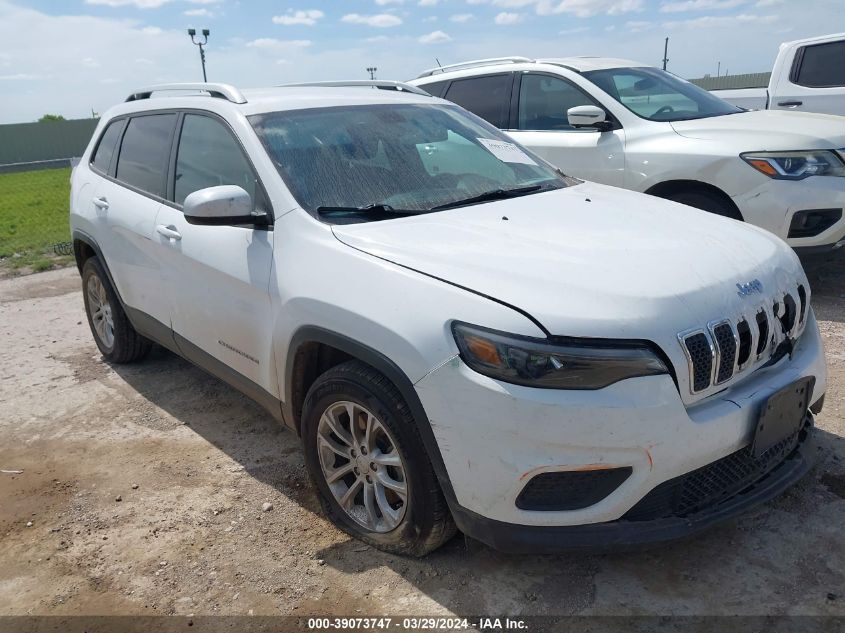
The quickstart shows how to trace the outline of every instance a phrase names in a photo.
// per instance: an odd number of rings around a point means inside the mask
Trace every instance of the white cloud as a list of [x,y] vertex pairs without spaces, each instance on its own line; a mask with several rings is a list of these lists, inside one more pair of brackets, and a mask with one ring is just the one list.
[[100,63],[92,57],[87,57],[82,60],[82,65],[88,68],[96,68],[100,67]]
[[642,32],[650,29],[656,26],[654,23],[646,21],[629,21],[625,23],[624,28],[630,32],[635,33]]
[[759,24],[765,25],[774,23],[780,18],[776,15],[770,15],[740,14],[739,15],[721,16],[704,16],[685,20],[665,22],[661,25],[665,28],[682,28],[711,29],[741,26]]
[[419,0],[418,4],[420,5],[418,6],[434,6],[438,4],[440,0]]
[[204,8],[194,9],[184,11],[183,15],[190,17],[199,17],[212,18],[214,17],[214,13]]
[[375,0],[375,3],[380,6],[384,6],[392,4],[403,4],[405,0]]
[[[175,0],[84,0],[87,5],[95,5],[106,6],[116,8],[116,7],[133,6],[140,9],[152,9],[159,8],[164,5],[172,2]],[[215,4],[223,0],[182,0],[192,4]]]
[[272,17],[272,23],[287,26],[294,25],[305,25],[310,26],[315,25],[317,21],[325,16],[324,12],[320,10],[313,9],[309,10],[290,10],[284,15],[280,15]]
[[575,27],[559,31],[559,35],[570,35],[584,32],[589,31],[589,27],[585,26],[578,26],[580,27]]
[[777,6],[783,4],[785,0],[758,0],[755,5],[755,7],[763,8],[768,7]]
[[456,23],[465,23],[470,21],[474,19],[474,15],[470,13],[465,13],[461,14],[455,14],[450,16],[449,20]]
[[247,42],[246,46],[251,48],[266,49],[299,48],[311,46],[312,41],[308,40],[281,40],[273,38],[260,38]]
[[644,7],[644,0],[539,0],[536,11],[541,15],[548,15],[564,13],[570,13],[583,18],[590,17],[597,14],[616,15],[632,12],[641,11]]
[[153,26],[142,27],[141,32],[146,35],[160,35],[163,31],[161,28]]
[[387,41],[391,38],[385,35],[378,35],[380,36],[376,36],[365,38],[365,40],[364,41],[368,43],[377,43]]
[[28,81],[41,79],[42,77],[38,75],[27,73],[18,73],[16,74],[4,75],[0,75],[0,81]]
[[439,17],[435,15],[433,16],[429,16],[423,19],[423,22],[430,23],[438,21]]
[[447,34],[440,30],[438,30],[422,36],[418,38],[418,42],[425,44],[431,44],[444,43],[452,41],[452,38]]
[[385,28],[394,27],[402,24],[402,19],[395,15],[387,14],[364,15],[353,13],[342,16],[341,21],[354,24],[360,24],[380,28]]
[[660,12],[666,13],[710,10],[722,10],[734,8],[746,3],[748,0],[683,0],[679,1],[665,2],[660,6]]
[[494,21],[497,25],[511,25],[516,24],[522,21],[523,16],[519,13],[507,12],[501,12],[495,16]]

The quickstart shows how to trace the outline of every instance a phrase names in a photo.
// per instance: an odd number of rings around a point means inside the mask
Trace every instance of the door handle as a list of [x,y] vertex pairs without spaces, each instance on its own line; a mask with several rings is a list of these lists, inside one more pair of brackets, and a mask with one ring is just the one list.
[[778,102],[777,106],[786,107],[793,107],[791,108],[798,107],[804,104],[802,101],[795,100],[797,101],[786,101]]
[[93,202],[94,206],[102,210],[108,210],[109,206],[108,200],[104,197],[94,197]]
[[181,233],[177,230],[175,226],[171,225],[166,226],[164,225],[157,225],[156,230],[159,234],[170,239],[178,241],[182,239]]

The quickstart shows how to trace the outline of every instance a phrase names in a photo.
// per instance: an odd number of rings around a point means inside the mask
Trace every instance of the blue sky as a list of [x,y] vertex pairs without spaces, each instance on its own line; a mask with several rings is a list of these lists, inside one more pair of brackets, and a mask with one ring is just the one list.
[[603,55],[631,58],[659,65],[665,36],[670,36],[669,69],[687,78],[715,72],[718,62],[731,73],[769,71],[780,42],[830,32],[841,22],[842,0],[555,0],[348,0],[344,2],[241,0],[55,0],[0,1],[0,123],[34,120],[47,111],[73,118],[88,116],[124,99],[132,89],[152,83],[201,80],[198,55],[184,31],[189,27],[212,29],[207,53],[209,80],[231,82],[243,87],[278,84],[289,81],[366,77],[366,66],[377,66],[379,78],[406,79],[431,66],[482,57],[510,55],[532,56]]

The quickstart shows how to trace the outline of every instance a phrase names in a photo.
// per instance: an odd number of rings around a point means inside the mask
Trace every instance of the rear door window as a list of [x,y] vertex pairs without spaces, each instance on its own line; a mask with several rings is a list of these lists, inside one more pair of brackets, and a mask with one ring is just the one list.
[[256,177],[240,146],[231,133],[223,124],[213,118],[201,115],[186,114],[183,122],[178,151],[176,165],[174,201],[181,206],[189,194],[204,188],[225,185],[237,185],[244,189],[255,202],[256,188]]
[[116,174],[118,180],[145,192],[161,198],[165,197],[167,166],[168,168],[172,137],[177,115],[172,113],[167,114],[145,115],[130,119],[121,145]]
[[124,120],[111,122],[102,135],[92,158],[91,163],[97,170],[108,175],[112,159],[115,153],[120,136],[120,134],[123,129]]
[[461,106],[499,128],[507,128],[513,77],[510,73],[457,80],[453,81],[445,95],[445,98]]
[[840,41],[808,46],[802,49],[799,59],[797,71],[793,73],[793,82],[799,85],[809,87],[840,87],[845,86],[845,42]]

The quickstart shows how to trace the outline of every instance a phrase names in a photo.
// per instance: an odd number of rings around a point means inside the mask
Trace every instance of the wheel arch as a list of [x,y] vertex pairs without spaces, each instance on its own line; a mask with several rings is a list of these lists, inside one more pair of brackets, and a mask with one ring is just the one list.
[[428,417],[410,379],[398,365],[379,351],[346,336],[317,326],[303,326],[294,333],[289,343],[285,368],[285,387],[284,418],[301,436],[301,413],[306,393],[318,376],[335,365],[348,360],[359,360],[384,375],[398,390],[408,406],[417,425],[426,451],[433,466],[442,490],[450,507],[455,507],[456,499],[448,474]]
[[690,179],[675,179],[661,182],[653,185],[644,191],[644,193],[667,199],[675,194],[683,192],[697,192],[706,193],[717,197],[726,204],[731,213],[733,218],[742,221],[744,220],[739,209],[729,195],[718,187],[706,182]]
[[94,238],[79,229],[75,229],[72,233],[72,238],[73,250],[76,263],[78,269],[81,275],[85,262],[92,257],[97,257],[104,270],[113,289],[122,307],[127,309],[110,270],[107,262],[98,244]]

